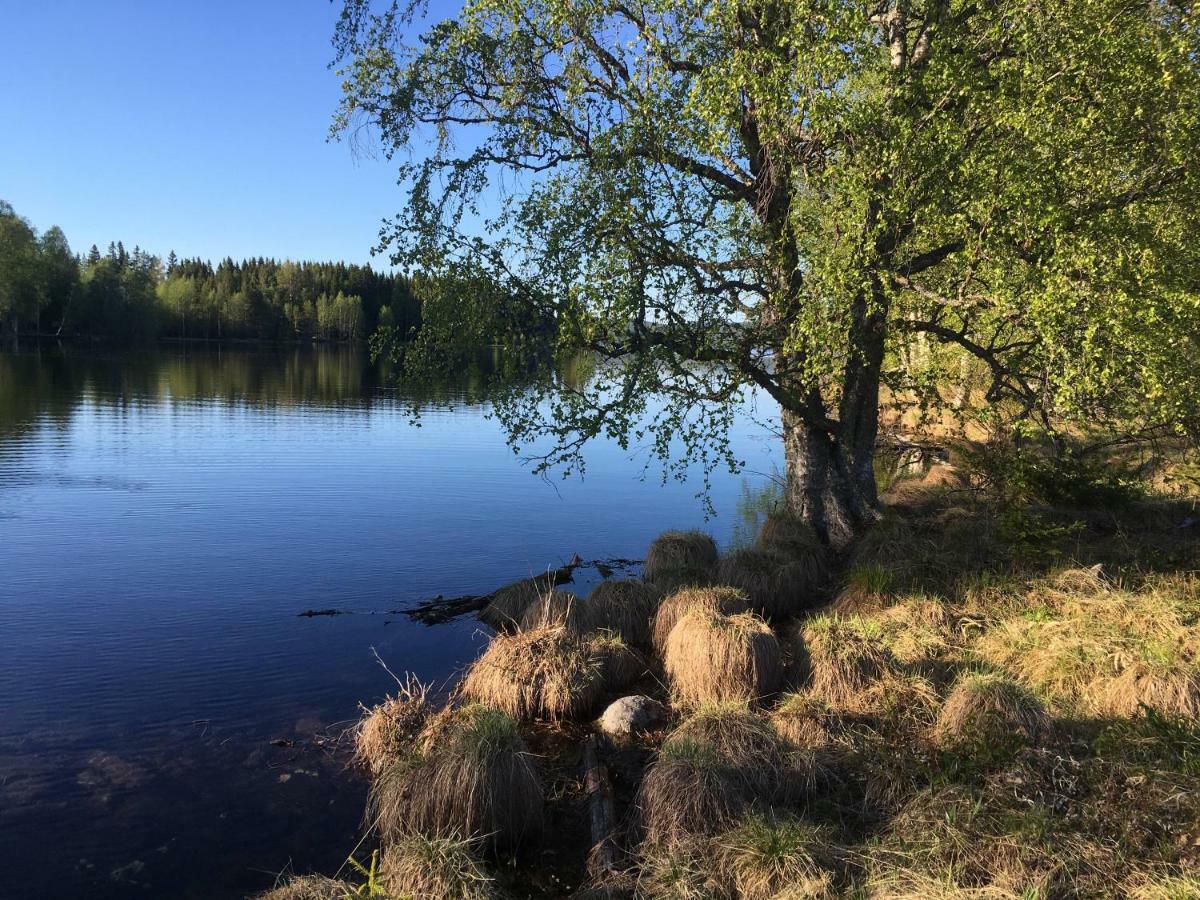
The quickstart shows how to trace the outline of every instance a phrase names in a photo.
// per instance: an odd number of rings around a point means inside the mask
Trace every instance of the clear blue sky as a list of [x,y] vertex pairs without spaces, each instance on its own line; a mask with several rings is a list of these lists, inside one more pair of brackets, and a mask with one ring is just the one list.
[[[153,0],[98,3],[93,0],[0,0],[4,60],[0,70],[0,194],[38,229],[61,225],[76,252],[117,239],[164,256],[173,248],[180,256],[213,258],[253,256],[367,262],[382,218],[399,212],[405,200],[390,168],[383,160],[356,159],[348,144],[326,142],[327,129],[339,97],[339,78],[326,67],[334,55],[330,42],[340,7],[325,0]],[[388,267],[382,256],[373,265]]]

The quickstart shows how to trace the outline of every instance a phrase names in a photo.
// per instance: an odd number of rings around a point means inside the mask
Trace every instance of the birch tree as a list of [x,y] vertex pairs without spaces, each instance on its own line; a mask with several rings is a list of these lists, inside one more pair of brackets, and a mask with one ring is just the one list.
[[1197,18],[1192,3],[1163,0],[888,0],[469,0],[453,17],[433,23],[422,5],[346,0],[335,41],[346,82],[335,130],[382,145],[407,189],[407,206],[382,232],[395,260],[427,269],[481,272],[554,323],[557,353],[588,351],[603,363],[586,386],[548,378],[539,391],[513,392],[497,409],[515,443],[552,439],[543,465],[573,467],[592,436],[649,441],[669,469],[695,458],[731,464],[726,438],[732,407],[749,385],[773,397],[782,411],[789,509],[841,547],[876,517],[875,453],[882,377],[914,334],[955,345],[987,367],[987,399],[1049,422],[1139,420],[1187,430],[1197,423],[1193,370],[1200,327],[1197,248],[1200,124]]

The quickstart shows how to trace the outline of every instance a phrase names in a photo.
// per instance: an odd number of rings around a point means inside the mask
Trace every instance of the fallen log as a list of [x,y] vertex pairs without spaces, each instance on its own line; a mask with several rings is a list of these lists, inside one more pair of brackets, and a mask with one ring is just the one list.
[[616,872],[617,847],[613,834],[614,829],[613,792],[606,768],[599,759],[599,738],[593,733],[585,741],[583,747],[583,757],[585,788],[588,804],[592,847],[587,860],[589,875],[598,883]]
[[[411,608],[392,611],[428,625],[442,624],[462,615],[480,611],[488,605],[500,588],[490,593],[478,595],[467,595],[451,598],[438,597],[422,602]],[[581,566],[586,565],[577,553],[566,566],[551,570],[537,577],[555,586],[573,581],[574,571]]]

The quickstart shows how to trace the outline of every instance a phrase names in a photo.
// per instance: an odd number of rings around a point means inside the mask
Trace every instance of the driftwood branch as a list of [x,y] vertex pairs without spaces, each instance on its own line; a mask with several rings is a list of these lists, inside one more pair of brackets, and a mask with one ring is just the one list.
[[[451,598],[438,597],[422,602],[408,609],[392,610],[428,625],[442,624],[463,615],[478,612],[485,608],[502,588],[498,588],[493,592],[477,595],[467,595]],[[575,570],[584,567],[594,568],[604,577],[609,577],[616,570],[639,564],[642,560],[622,559],[593,560],[583,561],[577,553],[567,565],[549,571],[535,577],[549,587],[573,582]]]
[[[452,598],[437,597],[423,602],[412,608],[397,611],[427,625],[441,624],[468,613],[480,611],[488,605],[501,588],[490,593],[479,595],[468,595]],[[544,575],[535,576],[540,580],[544,580],[548,587],[571,582],[574,576],[574,570],[584,564],[577,553],[566,566],[551,570]]]

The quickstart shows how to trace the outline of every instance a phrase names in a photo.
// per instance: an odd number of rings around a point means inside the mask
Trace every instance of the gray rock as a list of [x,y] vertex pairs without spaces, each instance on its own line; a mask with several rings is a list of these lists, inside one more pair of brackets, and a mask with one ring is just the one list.
[[605,734],[615,737],[624,737],[655,726],[665,721],[668,716],[667,709],[660,703],[642,694],[620,698],[607,707],[599,721],[600,728]]

